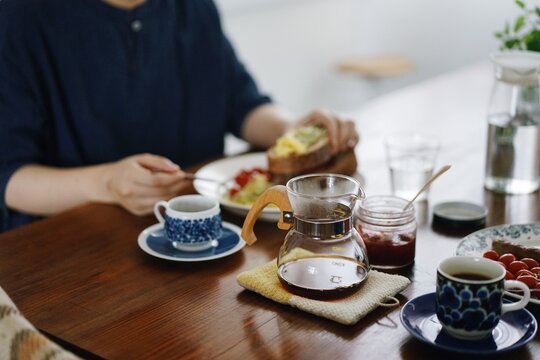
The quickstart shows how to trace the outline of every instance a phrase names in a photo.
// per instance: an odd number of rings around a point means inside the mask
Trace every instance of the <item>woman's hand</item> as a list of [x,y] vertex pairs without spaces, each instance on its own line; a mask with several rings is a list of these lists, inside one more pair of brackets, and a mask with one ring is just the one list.
[[184,172],[175,164],[163,157],[149,154],[139,154],[111,163],[73,168],[57,168],[34,164],[29,164],[21,167],[12,175],[6,187],[6,203],[9,208],[30,214],[42,216],[49,216],[89,202],[113,203],[121,205],[133,214],[142,215],[151,213],[155,202],[166,199],[192,191],[191,182],[186,180]]
[[324,128],[327,130],[332,148],[334,154],[354,148],[357,144],[359,140],[359,135],[355,128],[354,122],[348,119],[344,119],[338,115],[327,110],[316,110],[302,118],[294,125],[295,127],[309,124],[319,126]]
[[266,104],[258,107],[247,116],[244,126],[243,133],[245,139],[251,144],[257,147],[266,148],[273,146],[278,138],[284,134],[289,129],[308,124],[312,124],[327,129],[330,140],[331,147],[334,154],[354,148],[358,142],[359,138],[358,132],[355,129],[354,122],[343,118],[338,115],[327,110],[316,110],[296,122],[293,116],[286,111],[272,104]]
[[139,154],[131,156],[110,164],[106,167],[106,186],[111,202],[119,204],[132,213],[136,215],[145,215],[152,212],[154,204],[160,200],[167,200],[187,190],[191,183],[185,179],[185,175],[178,165],[174,164],[168,158],[150,154]]

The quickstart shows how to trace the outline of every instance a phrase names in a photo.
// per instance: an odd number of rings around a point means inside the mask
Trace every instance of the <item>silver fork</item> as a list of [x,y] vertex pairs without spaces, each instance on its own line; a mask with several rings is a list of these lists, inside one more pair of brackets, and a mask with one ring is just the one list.
[[230,180],[222,180],[214,179],[206,177],[201,177],[193,173],[184,173],[186,179],[193,180],[197,180],[211,182],[215,183],[219,185],[223,185],[227,183]]

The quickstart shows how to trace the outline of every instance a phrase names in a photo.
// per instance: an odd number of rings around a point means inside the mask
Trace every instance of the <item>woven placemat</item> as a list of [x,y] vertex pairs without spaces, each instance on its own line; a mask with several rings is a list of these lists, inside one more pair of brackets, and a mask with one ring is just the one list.
[[312,314],[336,321],[343,324],[350,325],[356,324],[360,319],[379,306],[394,306],[399,305],[399,301],[393,297],[403,290],[410,284],[410,280],[403,276],[388,274],[371,270],[367,279],[360,289],[354,294],[342,299],[327,301],[315,300],[292,294],[281,285],[277,273],[277,261],[274,260],[238,275],[237,280],[240,285],[246,289],[253,291],[279,303],[289,305]]

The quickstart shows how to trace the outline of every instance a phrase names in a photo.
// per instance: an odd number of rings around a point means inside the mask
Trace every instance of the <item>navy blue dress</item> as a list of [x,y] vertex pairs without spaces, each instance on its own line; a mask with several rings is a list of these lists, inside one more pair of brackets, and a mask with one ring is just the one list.
[[82,166],[114,161],[136,153],[148,152],[165,156],[184,167],[223,154],[224,133],[231,132],[239,137],[246,113],[271,100],[260,94],[252,78],[237,58],[221,27],[218,11],[211,0],[150,0],[132,11],[125,11],[108,5],[100,0],[0,0],[0,229],[5,230],[28,222],[33,218],[8,209],[5,204],[5,187],[12,173],[24,164],[35,163],[58,167]]

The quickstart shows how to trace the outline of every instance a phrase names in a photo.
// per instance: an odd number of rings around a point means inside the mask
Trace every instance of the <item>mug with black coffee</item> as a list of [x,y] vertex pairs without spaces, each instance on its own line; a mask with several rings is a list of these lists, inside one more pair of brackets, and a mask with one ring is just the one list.
[[[436,300],[436,311],[438,319],[446,332],[455,337],[470,340],[480,339],[489,335],[498,323],[502,314],[524,308],[530,300],[530,290],[523,282],[509,280],[504,281],[505,271],[500,264],[487,259],[476,257],[455,256],[444,260],[439,265],[437,271]],[[523,291],[523,298],[519,301],[503,305],[503,296],[505,289],[515,289],[515,287]]]

